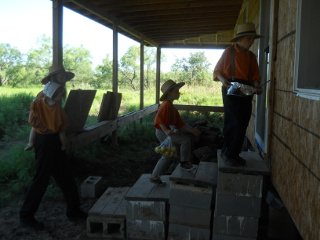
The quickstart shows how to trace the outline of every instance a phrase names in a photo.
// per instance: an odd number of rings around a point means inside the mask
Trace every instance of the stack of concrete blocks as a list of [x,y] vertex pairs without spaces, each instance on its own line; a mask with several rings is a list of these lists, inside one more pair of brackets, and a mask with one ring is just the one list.
[[100,195],[102,191],[102,183],[103,185],[102,177],[100,176],[89,176],[81,185],[81,197],[84,198],[94,198],[98,197],[99,193]]
[[179,165],[169,179],[173,182],[170,187],[170,197],[169,202],[170,206],[168,240],[200,240],[209,239],[212,226],[213,202],[215,194],[217,170],[217,164],[212,162],[201,162],[196,170],[192,172],[188,172],[179,168]]
[[150,174],[143,174],[129,191],[126,195],[126,223],[127,237],[128,239],[151,240],[165,240],[167,235],[168,215],[169,208],[168,204],[169,198],[169,188],[170,184],[168,176],[162,176],[163,180],[166,181],[166,185],[157,185],[150,182],[148,178]]
[[263,176],[248,175],[237,173],[225,173],[219,172],[218,177],[218,183],[216,197],[216,203],[213,230],[213,240],[249,239],[257,239],[261,204]]
[[129,187],[115,188],[110,187],[106,190],[89,211],[87,221],[87,235],[91,237],[103,237],[106,239],[126,239],[125,225],[126,217],[126,207],[125,196],[129,189]]
[[244,153],[243,156],[247,161],[247,165],[244,167],[230,167],[225,164],[218,151],[218,159],[219,169],[214,218],[212,233],[212,240],[252,240],[258,238],[259,221],[261,212],[261,205],[263,189],[263,175],[269,172],[268,167],[264,164],[262,159],[254,153]]

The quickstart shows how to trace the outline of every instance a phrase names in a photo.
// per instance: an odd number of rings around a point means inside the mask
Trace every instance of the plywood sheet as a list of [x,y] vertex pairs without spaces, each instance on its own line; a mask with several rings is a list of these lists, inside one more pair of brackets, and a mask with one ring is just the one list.
[[68,118],[69,124],[69,133],[82,131],[84,127],[94,98],[96,93],[96,90],[71,90],[68,96],[68,98],[64,109],[65,109]]
[[104,94],[102,102],[100,108],[98,119],[99,122],[109,120],[113,120],[117,118],[120,107],[122,97],[122,93],[118,93],[110,92],[109,91],[105,94]]

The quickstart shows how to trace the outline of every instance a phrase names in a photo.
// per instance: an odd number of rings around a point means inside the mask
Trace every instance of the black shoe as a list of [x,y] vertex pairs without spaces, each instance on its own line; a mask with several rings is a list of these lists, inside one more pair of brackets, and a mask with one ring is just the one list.
[[44,228],[44,224],[34,219],[35,218],[31,218],[29,219],[20,219],[20,226],[24,228],[26,228],[32,230],[43,230]]
[[153,183],[158,185],[162,185],[166,184],[166,182],[160,179],[162,178],[159,177],[154,179],[150,177],[149,176],[149,181]]
[[184,170],[188,171],[192,171],[196,169],[196,167],[195,167],[189,162],[180,162],[180,168],[182,168]]
[[79,209],[79,210],[67,213],[67,217],[69,221],[82,221],[87,219],[88,215],[88,214],[83,211]]

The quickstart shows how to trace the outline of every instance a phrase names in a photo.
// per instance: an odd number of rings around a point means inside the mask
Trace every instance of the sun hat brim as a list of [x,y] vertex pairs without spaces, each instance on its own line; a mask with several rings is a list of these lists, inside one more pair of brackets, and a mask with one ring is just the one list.
[[255,33],[240,33],[242,34],[238,34],[237,36],[230,40],[230,42],[237,42],[240,37],[247,36],[254,36],[254,39],[262,38],[264,36],[259,35]]
[[160,101],[162,101],[166,100],[167,96],[167,95],[169,92],[171,90],[176,87],[180,89],[182,87],[185,85],[185,82],[181,82],[179,83],[175,83],[168,88],[162,95],[160,98]]
[[63,71],[58,71],[50,73],[50,74],[41,80],[42,85],[43,84],[47,84],[50,80],[50,77],[61,72],[65,72],[66,76],[66,81],[69,81],[74,78],[75,74],[71,72],[64,71],[62,70]]

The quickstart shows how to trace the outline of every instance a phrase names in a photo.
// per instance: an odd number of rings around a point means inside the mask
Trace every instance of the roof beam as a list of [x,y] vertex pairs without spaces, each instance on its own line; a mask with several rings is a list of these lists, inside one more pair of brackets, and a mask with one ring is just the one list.
[[154,41],[148,37],[137,31],[123,22],[112,15],[107,13],[103,8],[97,7],[93,5],[88,1],[84,0],[64,0],[64,4],[68,2],[72,2],[74,4],[79,6],[89,12],[99,17],[100,18],[105,20],[113,24],[117,24],[119,28],[120,28],[124,31],[127,32],[132,35],[136,38],[148,43],[154,46],[158,47],[158,44]]

